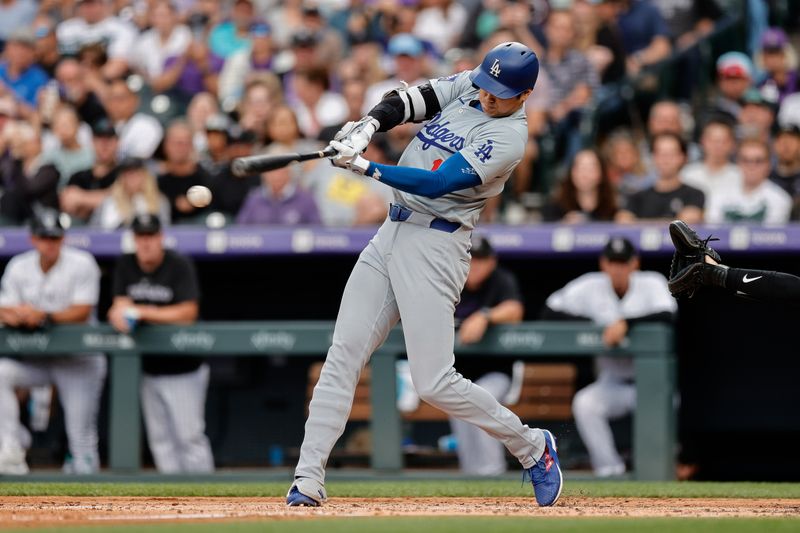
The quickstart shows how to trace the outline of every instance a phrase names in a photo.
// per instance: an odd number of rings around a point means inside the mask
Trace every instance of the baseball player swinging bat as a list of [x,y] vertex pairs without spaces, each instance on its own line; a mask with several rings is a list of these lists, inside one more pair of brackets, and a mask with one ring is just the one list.
[[[478,67],[411,87],[405,85],[389,92],[361,120],[346,123],[330,144],[337,152],[330,157],[333,165],[373,179],[394,189],[388,217],[359,257],[344,290],[331,345],[310,403],[304,438],[293,481],[285,500],[289,506],[318,506],[326,502],[325,471],[329,456],[345,428],[360,372],[397,323],[402,322],[412,380],[422,399],[451,415],[479,427],[503,443],[518,460],[531,481],[536,502],[541,506],[553,506],[560,498],[563,482],[555,440],[550,431],[525,425],[518,416],[500,404],[490,392],[464,378],[454,368],[454,308],[469,273],[471,233],[487,200],[499,194],[525,151],[529,131],[523,105],[535,86],[540,65],[535,53],[519,42],[506,42],[488,52]],[[407,122],[423,124],[394,166],[373,162],[362,156],[373,135]]]
[[236,158],[232,164],[232,170],[235,175],[241,177],[281,168],[286,166],[293,162],[299,162],[330,157],[336,155],[336,150],[329,146],[322,150],[305,153],[292,153],[272,155],[260,155]]

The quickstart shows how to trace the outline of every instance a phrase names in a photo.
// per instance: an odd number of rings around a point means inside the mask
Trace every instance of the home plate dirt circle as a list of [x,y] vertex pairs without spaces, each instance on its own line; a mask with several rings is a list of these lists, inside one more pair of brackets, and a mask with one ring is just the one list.
[[65,524],[220,521],[225,520],[264,520],[333,517],[396,516],[528,516],[575,517],[800,517],[800,499],[668,498],[591,498],[579,497],[563,497],[555,508],[536,507],[531,498],[333,498],[321,508],[287,508],[283,498],[187,497],[183,498],[119,497],[0,497],[0,528]]

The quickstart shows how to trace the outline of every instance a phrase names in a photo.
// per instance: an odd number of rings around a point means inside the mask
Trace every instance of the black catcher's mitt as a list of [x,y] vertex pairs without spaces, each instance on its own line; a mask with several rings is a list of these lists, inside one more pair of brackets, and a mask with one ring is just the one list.
[[671,239],[675,248],[670,270],[668,284],[671,294],[676,298],[691,298],[702,285],[707,284],[707,279],[704,283],[704,275],[708,275],[708,266],[705,262],[706,254],[718,263],[722,261],[719,254],[708,245],[709,241],[718,240],[711,237],[703,240],[683,221],[677,220],[670,223],[669,228]]

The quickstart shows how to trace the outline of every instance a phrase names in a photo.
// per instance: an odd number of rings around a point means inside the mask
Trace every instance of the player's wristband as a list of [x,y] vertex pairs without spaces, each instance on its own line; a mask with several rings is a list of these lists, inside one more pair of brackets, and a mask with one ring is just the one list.
[[364,158],[357,154],[349,163],[349,167],[352,171],[357,173],[363,175],[367,174],[369,170],[371,165],[370,161]]
[[491,316],[490,318],[491,312],[491,308],[487,307],[483,307],[478,311],[486,318],[487,322],[487,323],[491,324]]

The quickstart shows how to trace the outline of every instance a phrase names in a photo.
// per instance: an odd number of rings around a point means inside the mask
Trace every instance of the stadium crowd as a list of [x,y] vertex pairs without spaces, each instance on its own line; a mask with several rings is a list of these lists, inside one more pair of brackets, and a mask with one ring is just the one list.
[[[619,221],[681,217],[689,221],[779,223],[800,218],[800,82],[792,30],[796,30],[797,14],[768,8],[781,2],[725,0],[678,2],[671,0],[351,0],[245,0],[223,1],[187,0],[5,0],[0,3],[0,154],[0,216],[4,225],[24,224],[37,206],[61,209],[76,223],[110,229],[129,225],[136,213],[158,216],[164,224],[205,223],[208,213],[221,212],[228,223],[356,225],[381,222],[391,191],[324,163],[307,163],[260,176],[237,178],[229,171],[232,158],[250,154],[308,150],[325,145],[344,122],[360,118],[391,88],[472,68],[487,49],[502,41],[517,40],[536,50],[542,64],[540,79],[527,107],[530,137],[526,154],[504,195],[485,211],[485,220],[512,223],[535,221]],[[748,29],[741,51],[727,51],[714,58],[713,87],[702,87],[705,66],[698,45],[744,18]],[[367,157],[374,161],[395,162],[418,126],[409,123],[375,139]],[[199,210],[186,199],[186,191],[193,185],[207,185],[213,193],[212,205]],[[679,68],[681,77],[665,91],[664,73]]]

